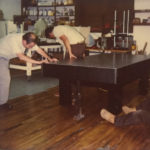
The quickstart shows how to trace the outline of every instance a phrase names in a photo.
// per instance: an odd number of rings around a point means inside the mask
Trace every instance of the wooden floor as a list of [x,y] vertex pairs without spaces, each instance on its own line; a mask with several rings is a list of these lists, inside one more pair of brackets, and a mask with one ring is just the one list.
[[[109,123],[103,120],[99,115],[100,109],[107,106],[108,95],[107,91],[99,90],[101,89],[83,87],[82,91],[83,95],[83,101],[84,107],[85,119],[81,121],[77,121],[73,120],[73,115],[74,111],[73,107],[69,106],[62,107],[58,103],[58,98],[53,95],[57,90],[57,88],[50,89],[44,92],[40,93],[30,96],[25,96],[8,101],[15,107],[11,110],[0,109],[0,150],[150,150],[150,128],[142,125],[125,127],[121,128],[116,127]],[[146,97],[137,94],[137,81],[124,88],[124,96],[123,103],[132,106],[137,105],[141,101],[143,101]],[[150,93],[148,93],[147,97],[150,97]]]

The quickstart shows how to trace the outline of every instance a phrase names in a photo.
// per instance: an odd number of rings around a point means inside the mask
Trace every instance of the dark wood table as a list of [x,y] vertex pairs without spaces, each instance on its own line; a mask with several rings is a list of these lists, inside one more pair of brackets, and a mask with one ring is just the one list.
[[80,84],[86,84],[92,86],[96,86],[108,89],[109,93],[109,104],[108,109],[113,113],[117,114],[121,112],[122,100],[122,87],[126,84],[131,82],[137,79],[140,79],[139,86],[139,92],[146,95],[148,86],[148,77],[150,70],[150,55],[133,55],[125,53],[120,54],[118,53],[112,53],[110,54],[101,54],[92,56],[88,56],[83,59],[69,60],[64,60],[57,63],[45,64],[43,66],[43,72],[44,76],[54,77],[59,79],[59,90],[60,96],[59,101],[62,105],[67,103],[71,103],[72,97],[72,85],[76,85],[75,86],[76,112],[76,119],[79,120],[85,116],[82,113],[82,105],[80,89]]

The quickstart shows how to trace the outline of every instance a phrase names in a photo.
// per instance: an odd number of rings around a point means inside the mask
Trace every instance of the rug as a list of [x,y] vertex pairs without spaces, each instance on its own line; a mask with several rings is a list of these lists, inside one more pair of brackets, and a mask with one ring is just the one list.
[[41,72],[34,72],[32,76],[31,81],[28,81],[26,75],[21,73],[21,74],[16,75],[12,75],[11,83],[10,86],[10,90],[9,99],[11,99],[26,95],[32,95],[46,90],[50,88],[58,86],[58,80],[54,78],[46,77],[43,76]]

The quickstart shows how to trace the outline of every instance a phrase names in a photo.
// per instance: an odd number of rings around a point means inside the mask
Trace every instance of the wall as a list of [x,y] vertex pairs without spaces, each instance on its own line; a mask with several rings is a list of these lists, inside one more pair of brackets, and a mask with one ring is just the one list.
[[4,15],[4,19],[9,20],[13,20],[13,15],[21,15],[21,0],[0,0],[0,9],[3,11]]
[[[134,0],[76,0],[76,7],[77,5],[76,11],[77,9],[76,16],[76,23],[77,25],[86,26],[90,26],[94,28],[96,27],[101,29],[99,30],[103,32],[103,33],[107,33],[112,29],[114,28],[114,10],[117,10],[117,32],[122,32],[122,28],[123,12],[125,10],[133,10],[134,8]],[[130,27],[130,32],[132,32],[132,24]],[[130,13],[130,20],[132,20],[132,16]]]
[[[150,54],[150,26],[134,26],[133,29],[134,39],[136,40],[138,49],[139,50],[143,49],[145,42],[149,42],[148,43],[146,50],[146,53],[149,54]],[[150,0],[135,0],[134,8],[135,10],[139,9],[137,10],[146,9],[150,9]],[[135,16],[136,17],[140,18],[142,22],[143,19],[148,19],[146,18],[150,17],[150,12],[148,13],[136,13]]]

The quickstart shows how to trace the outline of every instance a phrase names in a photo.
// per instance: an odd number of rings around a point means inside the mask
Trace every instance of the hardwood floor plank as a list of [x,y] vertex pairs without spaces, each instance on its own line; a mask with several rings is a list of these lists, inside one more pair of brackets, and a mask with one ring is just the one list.
[[[81,121],[77,121],[73,120],[74,109],[73,106],[63,106],[59,105],[58,97],[53,96],[59,88],[53,88],[43,92],[34,95],[28,96],[28,95],[18,98],[14,99],[8,102],[13,106],[13,110],[0,110],[0,149],[5,150],[97,150],[101,148],[107,148],[117,150],[150,150],[150,127],[146,127],[142,125],[125,127],[121,128],[115,126],[105,121],[100,117],[99,113],[101,108],[107,107],[108,99],[108,92],[100,89],[95,88],[83,87],[82,91],[83,99],[83,110],[85,114],[85,118]],[[124,96],[123,103],[132,106],[134,106],[150,96],[150,91],[147,96],[140,96],[136,91],[137,82],[127,85],[124,89]]]

